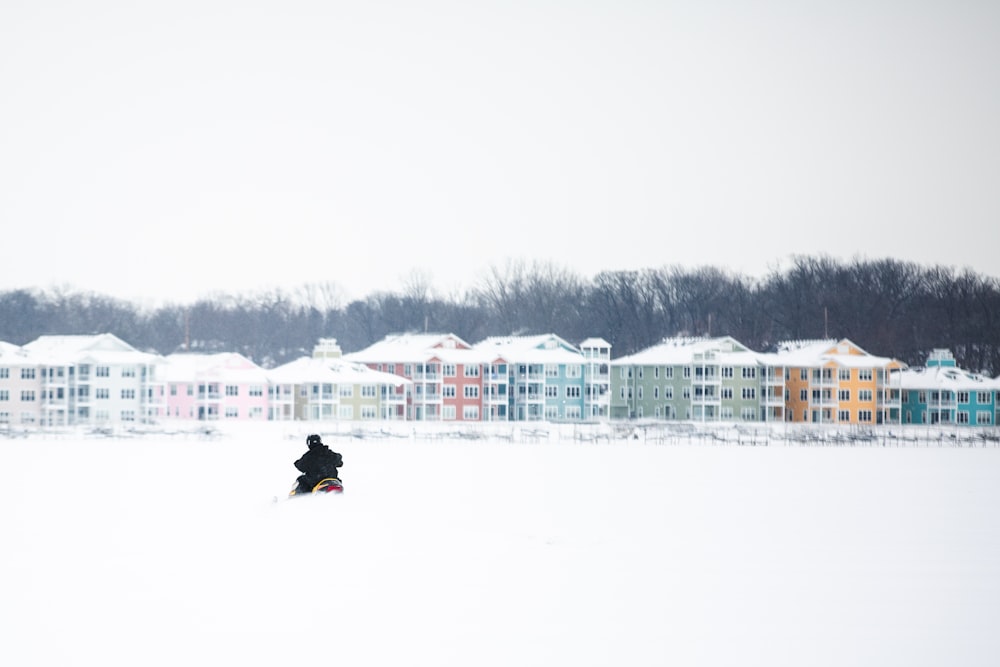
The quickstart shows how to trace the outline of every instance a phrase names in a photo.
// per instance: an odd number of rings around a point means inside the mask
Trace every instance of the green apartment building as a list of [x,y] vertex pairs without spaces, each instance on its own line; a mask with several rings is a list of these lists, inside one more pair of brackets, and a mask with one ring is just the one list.
[[670,338],[640,352],[611,361],[611,419],[691,420],[700,421],[767,421],[781,419],[784,394],[782,373],[774,373],[763,360],[765,356],[752,351],[731,337],[714,338]]

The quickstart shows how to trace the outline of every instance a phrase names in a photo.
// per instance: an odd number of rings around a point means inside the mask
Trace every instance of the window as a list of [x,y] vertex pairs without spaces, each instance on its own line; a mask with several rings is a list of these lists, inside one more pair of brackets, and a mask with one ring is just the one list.
[[338,419],[343,420],[353,420],[354,414],[353,406],[349,404],[345,405],[341,403],[338,407]]
[[[340,398],[353,398],[354,394],[354,385],[350,384],[341,384],[338,386],[339,392],[338,391]],[[353,418],[353,414],[352,412],[351,418]]]
[[8,401],[9,399],[9,391],[7,390],[0,390],[0,401]]
[[741,391],[743,401],[744,400],[752,400],[756,399],[756,387],[743,387]]
[[136,373],[135,367],[130,366],[126,366],[121,368],[121,377],[135,377]]
[[225,409],[225,418],[229,419],[233,419],[238,418],[238,408],[234,406],[227,406]]
[[455,398],[457,394],[456,393],[456,385],[452,384],[445,384],[442,388],[442,393],[444,398]]
[[653,400],[658,400],[660,395],[660,390],[659,386],[654,386],[653,388],[654,394],[653,398],[655,399]]
[[800,369],[800,380],[804,381],[808,380],[808,369]]
[[743,379],[756,379],[756,367],[743,367],[741,370]]
[[480,377],[480,369],[478,365],[464,365],[464,377]]
[[925,391],[919,391],[918,394],[918,403],[925,404],[926,404],[927,400],[926,393]]
[[263,396],[263,387],[260,385],[253,385],[249,387],[248,392],[249,396],[254,397],[259,397]]
[[988,425],[992,423],[992,415],[988,412],[977,412],[977,416],[976,421],[977,425]]
[[720,409],[720,419],[725,420],[733,420],[733,410],[732,406],[722,406]]
[[361,386],[361,394],[362,398],[373,399],[377,397],[377,389],[375,385],[367,384]]
[[121,399],[126,400],[135,400],[135,389],[127,389],[121,389],[120,395]]
[[871,402],[873,398],[872,390],[868,389],[862,389],[858,391],[858,400],[862,402]]
[[464,398],[469,399],[474,399],[479,398],[479,385],[463,385],[463,394]]
[[109,388],[95,388],[95,398],[99,400],[104,400],[109,399]]
[[[566,398],[581,398],[581,388],[578,386],[566,386]],[[639,398],[642,399],[641,391],[642,387],[640,387],[640,394]]]
[[840,381],[849,381],[851,378],[851,372],[849,368],[842,368],[838,370],[838,377]]
[[448,377],[456,377],[456,365],[454,364],[446,363],[442,365],[442,370],[443,376]]
[[733,397],[733,387],[721,387],[721,400],[731,400]]
[[21,379],[36,379],[36,369],[32,368],[22,368],[20,373]]
[[456,405],[443,405],[442,408],[442,419],[450,421],[456,419]]
[[800,389],[800,394],[799,401],[804,402],[808,401],[808,390],[806,389]]
[[110,377],[110,370],[108,366],[96,366],[95,369],[95,375],[98,377]]
[[470,421],[479,421],[479,410],[478,406],[463,406],[463,420]]
[[688,379],[691,377],[691,368],[687,366],[686,366],[682,368],[684,369],[682,374],[683,378]]
[[684,386],[682,390],[682,397],[685,399],[690,399],[691,395],[691,390],[689,386]]
[[673,387],[669,386],[665,386],[663,394],[665,400],[673,400],[674,397],[673,392]]
[[565,373],[567,378],[580,378],[582,375],[582,365],[576,364],[572,364],[565,366]]
[[555,378],[559,377],[559,369],[558,365],[552,364],[545,364],[545,376],[548,378]]
[[968,411],[958,411],[956,416],[956,420],[958,424],[969,424],[969,415]]
[[734,371],[733,367],[722,367],[721,372],[721,378],[734,378]]
[[3,367],[5,368],[0,368],[0,379],[8,379],[9,377],[9,368]]
[[981,405],[986,405],[990,404],[990,392],[976,392],[977,399],[977,403]]
[[858,421],[861,423],[872,423],[872,410],[859,410],[858,415]]
[[545,385],[545,396],[548,398],[558,398],[558,386],[552,385]]
[[752,407],[743,407],[741,410],[741,420],[746,421],[756,421],[756,409]]
[[872,369],[859,369],[858,374],[860,381],[872,381],[873,377],[873,373]]
[[838,410],[838,422],[850,422],[850,414],[849,410]]
[[31,390],[21,390],[21,402],[31,402],[35,401],[35,391]]
[[851,400],[851,393],[849,389],[839,389],[838,392],[838,400],[842,402],[847,402]]
[[674,376],[673,369],[674,371],[673,367],[667,367],[666,369],[665,367],[664,378],[667,379],[672,379]]
[[235,397],[239,395],[238,386],[236,385],[225,385],[225,395],[231,397]]
[[969,398],[970,392],[966,391],[957,391],[957,402],[961,404],[965,404],[969,403]]

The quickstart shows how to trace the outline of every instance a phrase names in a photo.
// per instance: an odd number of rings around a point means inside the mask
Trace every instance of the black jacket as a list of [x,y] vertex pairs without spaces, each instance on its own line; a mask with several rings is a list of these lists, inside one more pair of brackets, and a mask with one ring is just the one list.
[[295,467],[304,474],[299,479],[306,486],[314,486],[327,477],[339,477],[338,470],[343,464],[341,455],[329,449],[325,444],[320,443],[310,446],[305,454],[294,463]]

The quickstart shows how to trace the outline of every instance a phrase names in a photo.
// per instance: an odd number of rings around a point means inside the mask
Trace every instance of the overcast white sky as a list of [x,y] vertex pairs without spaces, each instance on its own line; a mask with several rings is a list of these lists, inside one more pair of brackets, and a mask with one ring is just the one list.
[[508,259],[551,261],[589,276],[606,269],[714,265],[757,276],[797,254],[888,256],[1000,275],[1000,38],[1000,3],[985,0],[800,2],[474,1],[199,0],[162,2],[9,0],[0,5],[0,216],[4,235],[0,288],[61,285],[127,298],[189,300],[210,292],[334,282],[352,297],[398,286],[402,277],[421,271],[443,292],[463,288]]

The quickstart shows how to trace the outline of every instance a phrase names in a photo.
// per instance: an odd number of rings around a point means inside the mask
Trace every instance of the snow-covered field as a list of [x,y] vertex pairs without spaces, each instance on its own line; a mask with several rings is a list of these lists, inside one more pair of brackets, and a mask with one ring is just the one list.
[[109,438],[75,432],[0,439],[0,665],[271,665],[298,664],[478,666],[851,665],[1000,665],[1000,447],[991,441],[961,445],[884,438],[861,446],[810,446],[768,439],[739,435],[714,438],[576,437],[494,431],[476,439],[408,432],[380,438],[324,437],[344,458],[344,496],[286,500],[309,426],[226,427],[211,438],[181,433]]

